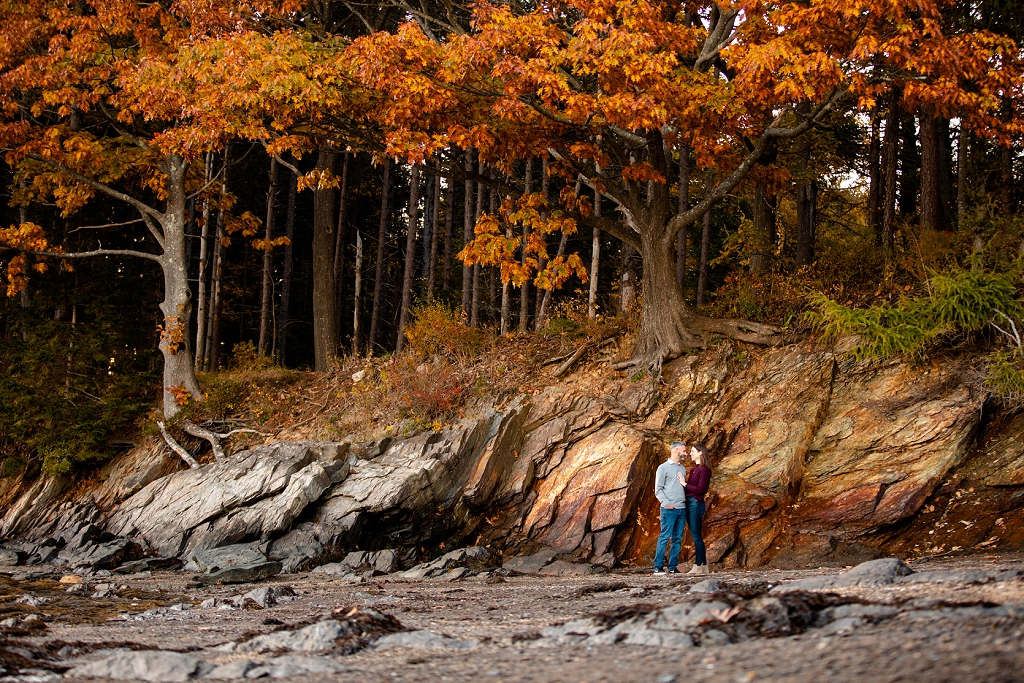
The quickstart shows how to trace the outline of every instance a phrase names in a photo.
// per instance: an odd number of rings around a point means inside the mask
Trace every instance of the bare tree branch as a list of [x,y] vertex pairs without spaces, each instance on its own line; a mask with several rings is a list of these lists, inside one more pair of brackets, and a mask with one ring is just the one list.
[[762,134],[755,145],[737,168],[711,191],[702,201],[683,214],[677,214],[669,220],[667,228],[670,235],[674,235],[683,227],[693,223],[730,192],[744,179],[763,154],[772,139],[797,137],[816,125],[832,107],[846,96],[846,90],[836,88],[813,113],[796,126],[789,128],[779,128],[778,125],[788,110],[777,115],[774,121]]
[[154,223],[151,217],[144,213],[140,212],[148,230],[155,239],[161,249],[165,251],[164,235]]
[[147,151],[151,149],[148,143],[134,135],[122,127],[117,119],[107,108],[102,100],[99,100],[98,106],[110,123],[118,133],[130,141],[135,145],[140,148]]
[[93,180],[82,174],[74,171],[61,164],[43,157],[37,154],[30,154],[26,157],[51,167],[62,172],[102,193],[131,205],[143,213],[148,214],[158,221],[162,221],[164,215],[157,210],[141,201],[97,181]]
[[101,225],[95,225],[81,226],[68,231],[69,234],[83,230],[96,229],[101,229],[115,227],[120,227],[142,222],[142,217],[137,219],[133,219],[129,221],[105,224]]
[[101,249],[84,252],[75,252],[67,253],[61,252],[31,251],[25,252],[35,255],[69,259],[88,258],[98,256],[103,256],[116,255],[137,257],[154,261],[163,266],[163,258],[159,255],[134,250],[114,249]]
[[721,50],[731,41],[738,12],[732,9],[719,15],[718,20],[706,39],[699,56],[694,65],[693,70],[699,72],[705,71],[713,65]]

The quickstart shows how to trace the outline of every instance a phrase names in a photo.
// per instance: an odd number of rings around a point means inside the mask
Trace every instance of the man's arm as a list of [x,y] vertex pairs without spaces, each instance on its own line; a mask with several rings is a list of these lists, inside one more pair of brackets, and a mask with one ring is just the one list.
[[660,465],[656,472],[655,491],[656,498],[658,499],[662,506],[669,507],[670,505],[665,494],[665,487],[667,475],[666,468]]

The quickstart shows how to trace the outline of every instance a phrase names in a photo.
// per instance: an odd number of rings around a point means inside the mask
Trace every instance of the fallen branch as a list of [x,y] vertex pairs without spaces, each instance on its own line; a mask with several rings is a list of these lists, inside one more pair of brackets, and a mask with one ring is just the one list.
[[592,348],[601,348],[614,340],[614,337],[607,337],[597,342],[589,341],[581,346],[579,349],[569,356],[567,360],[554,371],[553,376],[558,378],[575,364],[586,351]]
[[592,346],[591,342],[588,342],[583,345],[575,352],[553,372],[553,377],[558,378],[576,363],[577,360]]
[[550,358],[540,363],[541,367],[554,364],[564,360],[574,354],[569,353]]
[[243,433],[249,433],[264,436],[274,436],[273,434],[261,432],[257,430],[246,428],[241,428],[237,429],[234,429],[226,433],[216,435],[222,439],[226,439],[236,434]]
[[181,446],[167,431],[163,422],[157,420],[157,424],[165,441],[170,448],[183,459],[190,468],[198,468],[199,464],[186,449]]
[[[312,415],[294,425],[284,427],[283,429],[295,429],[308,423],[315,419],[327,406],[330,402],[330,397],[331,389],[329,386],[325,392],[324,401]],[[314,404],[316,402],[311,400]]]
[[1004,318],[1009,324],[1009,326],[1012,330],[1012,334],[995,323],[994,318],[991,322],[992,326],[1007,337],[1013,343],[1017,346],[1018,350],[1024,348],[1022,344],[1021,334],[1018,330],[1015,322],[1012,318],[1001,311],[997,310],[995,312]]

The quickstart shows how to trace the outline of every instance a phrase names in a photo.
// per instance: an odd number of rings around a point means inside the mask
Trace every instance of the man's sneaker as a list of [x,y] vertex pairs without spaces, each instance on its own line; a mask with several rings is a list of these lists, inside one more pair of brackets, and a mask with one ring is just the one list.
[[656,575],[662,575],[666,574],[665,570],[662,568],[655,568],[653,574]]
[[673,567],[669,568],[668,567],[667,573],[670,574],[678,574],[680,573],[677,568]]

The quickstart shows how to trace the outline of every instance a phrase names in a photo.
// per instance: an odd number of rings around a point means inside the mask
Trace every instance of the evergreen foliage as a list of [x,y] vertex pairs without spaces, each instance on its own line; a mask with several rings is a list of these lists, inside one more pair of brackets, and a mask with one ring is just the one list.
[[805,318],[828,339],[834,340],[847,335],[856,335],[861,340],[851,353],[860,358],[890,358],[900,356],[919,358],[944,341],[981,332],[991,324],[1000,313],[1018,320],[1022,311],[1020,297],[1012,275],[956,269],[945,273],[936,273],[928,280],[929,295],[905,299],[895,306],[884,303],[863,309],[843,305],[820,293],[810,294],[811,309]]
[[[70,474],[86,463],[102,461],[114,453],[112,439],[132,437],[139,419],[152,407],[159,374],[155,370],[156,354],[148,325],[140,327],[127,300],[131,295],[125,289],[104,287],[100,279],[69,288],[73,276],[66,273],[49,281],[37,280],[43,287],[33,293],[31,306],[23,309],[15,298],[0,301],[0,311],[6,319],[9,334],[0,338],[0,457],[4,461],[2,475],[16,474],[32,462],[49,475]],[[71,306],[75,306],[75,320],[72,324]],[[133,270],[116,277],[136,275]]]
[[1012,403],[1024,402],[1024,358],[1019,331],[1021,318],[1024,311],[1018,286],[1013,273],[989,273],[960,269],[955,269],[945,273],[936,273],[928,280],[928,295],[904,299],[896,307],[886,303],[862,309],[843,305],[818,292],[809,296],[812,309],[805,314],[806,319],[828,339],[834,340],[847,335],[856,335],[860,341],[851,352],[858,358],[882,359],[902,356],[917,360],[942,344],[997,330],[1009,341],[1009,348],[993,352],[987,362],[986,383],[997,395]]

